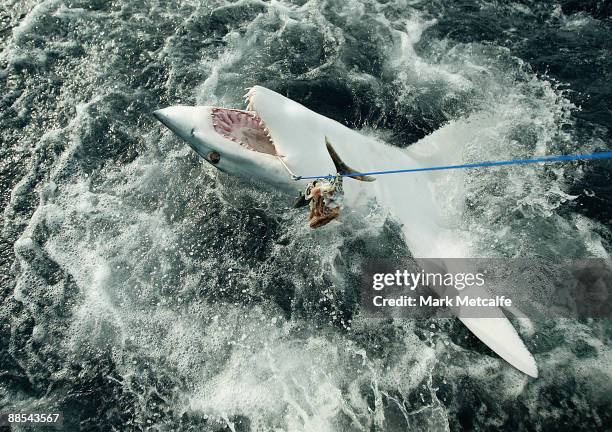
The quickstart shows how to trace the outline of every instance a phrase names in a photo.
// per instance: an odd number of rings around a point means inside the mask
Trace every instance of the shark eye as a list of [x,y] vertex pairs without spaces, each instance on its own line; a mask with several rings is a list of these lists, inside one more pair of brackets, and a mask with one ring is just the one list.
[[210,152],[207,156],[207,160],[213,164],[217,164],[220,160],[220,155],[218,152],[212,151],[214,152]]

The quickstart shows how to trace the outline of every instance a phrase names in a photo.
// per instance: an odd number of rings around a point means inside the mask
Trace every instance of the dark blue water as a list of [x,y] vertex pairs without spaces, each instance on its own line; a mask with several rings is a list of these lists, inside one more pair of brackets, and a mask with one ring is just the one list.
[[[606,320],[554,320],[519,326],[519,332],[538,361],[541,377],[529,380],[490,352],[456,320],[374,322],[360,316],[352,281],[368,256],[409,256],[396,222],[376,213],[365,220],[350,217],[326,231],[310,232],[305,226],[305,216],[277,202],[276,195],[217,173],[156,122],[149,113],[164,105],[201,103],[240,107],[244,88],[260,83],[321,113],[402,148],[439,129],[466,139],[466,162],[612,150],[611,47],[610,3],[601,1],[515,2],[325,0],[159,2],[155,1],[0,1],[0,202],[3,209],[0,242],[0,410],[63,412],[67,430],[285,430],[289,431],[408,430],[605,430],[611,426],[612,325]],[[609,257],[612,227],[612,162],[599,161],[478,173],[466,179],[465,230],[480,256],[566,258]]]

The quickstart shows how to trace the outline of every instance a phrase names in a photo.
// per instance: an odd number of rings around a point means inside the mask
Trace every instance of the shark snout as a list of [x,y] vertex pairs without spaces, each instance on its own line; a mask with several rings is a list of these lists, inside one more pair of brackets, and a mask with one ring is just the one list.
[[163,124],[165,125],[166,124],[165,121],[166,119],[163,112],[165,110],[161,109],[159,110],[157,110],[152,113],[155,118]]
[[184,139],[188,139],[197,124],[197,111],[194,107],[184,106],[171,106],[166,108],[160,109],[153,112],[153,116],[174,133]]
[[215,164],[218,162],[218,158],[214,157],[214,162],[208,157],[211,151],[217,150],[214,144],[216,134],[213,129],[210,111],[209,107],[197,106],[186,106],[178,105],[168,107],[154,111],[152,115],[171,131],[183,140],[201,156]]

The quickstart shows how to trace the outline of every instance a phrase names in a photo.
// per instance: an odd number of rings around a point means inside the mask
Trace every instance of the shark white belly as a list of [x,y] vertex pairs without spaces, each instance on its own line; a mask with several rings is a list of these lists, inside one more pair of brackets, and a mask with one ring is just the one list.
[[[461,151],[443,132],[433,134],[405,150],[392,147],[350,129],[266,88],[255,86],[247,94],[248,110],[232,110],[201,106],[194,107],[176,106],[156,111],[156,117],[206,159],[225,172],[268,184],[291,195],[304,190],[307,180],[293,180],[288,170],[299,176],[335,174],[335,166],[325,146],[326,136],[346,164],[365,172],[409,168],[416,168],[458,161]],[[469,249],[461,234],[460,212],[452,208],[462,205],[461,191],[456,182],[448,182],[448,175],[437,172],[424,172],[408,175],[392,175],[380,176],[372,183],[345,181],[346,205],[363,201],[364,196],[374,199],[401,223],[406,242],[413,256],[423,265],[428,265],[423,259],[437,259],[441,266],[450,270],[453,258],[469,258]],[[469,330],[501,357],[518,369],[533,377],[537,377],[538,371],[534,358],[501,310],[496,309],[493,318],[473,318],[459,317]],[[449,201],[441,189],[454,184],[453,199]],[[487,296],[486,292],[475,287],[471,295]]]

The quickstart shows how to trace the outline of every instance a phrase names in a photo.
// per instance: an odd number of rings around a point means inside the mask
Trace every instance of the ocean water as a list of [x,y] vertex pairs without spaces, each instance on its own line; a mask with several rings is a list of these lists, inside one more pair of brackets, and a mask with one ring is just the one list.
[[[581,319],[534,320],[517,328],[539,364],[540,378],[529,379],[482,346],[457,320],[370,320],[360,315],[354,281],[370,256],[410,257],[397,222],[378,211],[364,217],[351,215],[323,230],[309,231],[305,216],[270,190],[218,173],[150,116],[158,108],[181,103],[241,107],[244,88],[259,84],[286,95],[316,111],[399,147],[406,147],[435,131],[466,143],[466,161],[612,150],[612,26],[609,2],[341,0],[46,1],[0,0],[0,169],[2,220],[0,253],[0,411],[62,412],[66,430],[279,431],[609,430],[612,420],[612,327],[609,320]],[[610,258],[612,237],[612,162],[599,162],[475,171],[465,176],[464,228],[472,249],[481,257]]]

